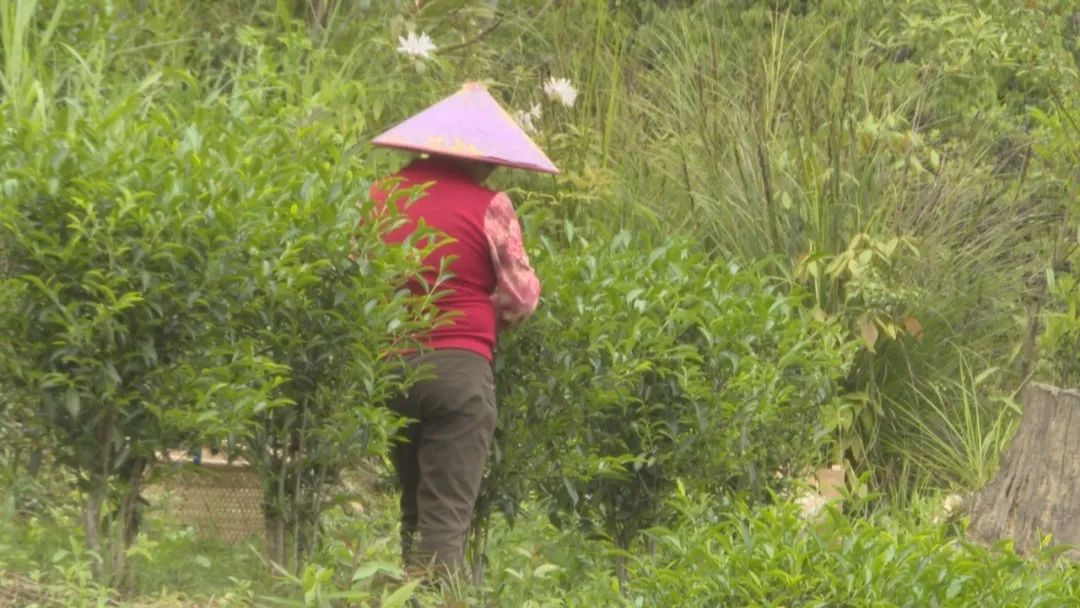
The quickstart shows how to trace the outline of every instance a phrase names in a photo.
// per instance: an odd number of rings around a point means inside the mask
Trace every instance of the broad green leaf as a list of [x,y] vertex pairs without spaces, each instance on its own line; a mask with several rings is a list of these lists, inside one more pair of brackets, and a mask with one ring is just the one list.
[[401,608],[405,606],[407,601],[413,597],[415,589],[422,581],[421,579],[417,579],[408,582],[388,595],[384,594],[380,604],[384,608]]

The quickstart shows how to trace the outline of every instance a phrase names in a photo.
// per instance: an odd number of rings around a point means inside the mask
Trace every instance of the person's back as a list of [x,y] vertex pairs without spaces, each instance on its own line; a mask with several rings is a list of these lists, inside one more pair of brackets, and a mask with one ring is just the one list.
[[[495,346],[496,314],[491,298],[497,283],[490,242],[485,230],[485,215],[497,193],[475,183],[467,172],[458,165],[438,159],[428,159],[415,162],[388,179],[399,189],[411,189],[426,186],[417,200],[402,196],[395,197],[397,208],[409,221],[384,237],[388,242],[399,243],[410,237],[416,229],[419,221],[450,239],[434,251],[425,262],[428,286],[412,285],[414,292],[430,288],[442,268],[445,273],[439,286],[441,293],[437,305],[442,312],[449,313],[447,322],[431,331],[425,343],[433,349],[457,348],[477,353],[490,360]],[[374,199],[385,205],[389,193],[376,186],[371,193]]]

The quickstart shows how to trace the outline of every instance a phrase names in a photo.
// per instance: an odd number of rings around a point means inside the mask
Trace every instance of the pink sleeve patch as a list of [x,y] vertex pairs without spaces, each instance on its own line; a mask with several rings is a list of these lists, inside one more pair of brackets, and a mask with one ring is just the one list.
[[485,231],[489,242],[496,279],[496,287],[492,297],[500,327],[514,327],[521,324],[535,311],[540,295],[540,283],[524,250],[520,225],[509,197],[503,193],[499,193],[491,201],[485,215]]

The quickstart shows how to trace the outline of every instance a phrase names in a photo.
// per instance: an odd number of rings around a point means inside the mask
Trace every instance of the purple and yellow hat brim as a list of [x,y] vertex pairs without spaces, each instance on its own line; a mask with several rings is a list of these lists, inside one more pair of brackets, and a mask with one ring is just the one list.
[[378,146],[474,161],[552,174],[560,173],[554,164],[488,92],[481,83],[467,83],[460,91],[440,101],[376,137],[371,144]]

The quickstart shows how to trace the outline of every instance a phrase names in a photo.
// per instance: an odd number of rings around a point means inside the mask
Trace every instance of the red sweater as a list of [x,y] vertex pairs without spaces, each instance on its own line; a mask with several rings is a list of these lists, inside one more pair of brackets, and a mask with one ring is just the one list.
[[[491,298],[498,280],[488,237],[485,231],[485,214],[497,193],[475,183],[468,174],[453,164],[432,160],[421,160],[413,163],[391,178],[400,180],[398,190],[434,182],[418,200],[408,204],[409,196],[399,196],[395,202],[399,211],[410,221],[385,236],[385,241],[399,244],[416,229],[417,221],[422,218],[425,224],[451,237],[453,241],[438,248],[424,263],[437,271],[446,256],[454,258],[447,268],[450,275],[440,286],[448,292],[437,303],[438,308],[453,315],[448,323],[432,330],[425,341],[433,349],[462,349],[477,353],[491,360],[496,342],[496,310]],[[377,187],[372,187],[372,199],[384,205],[388,197],[386,192]],[[435,278],[434,270],[426,276],[430,284]],[[413,292],[421,292],[424,286],[412,285]]]

